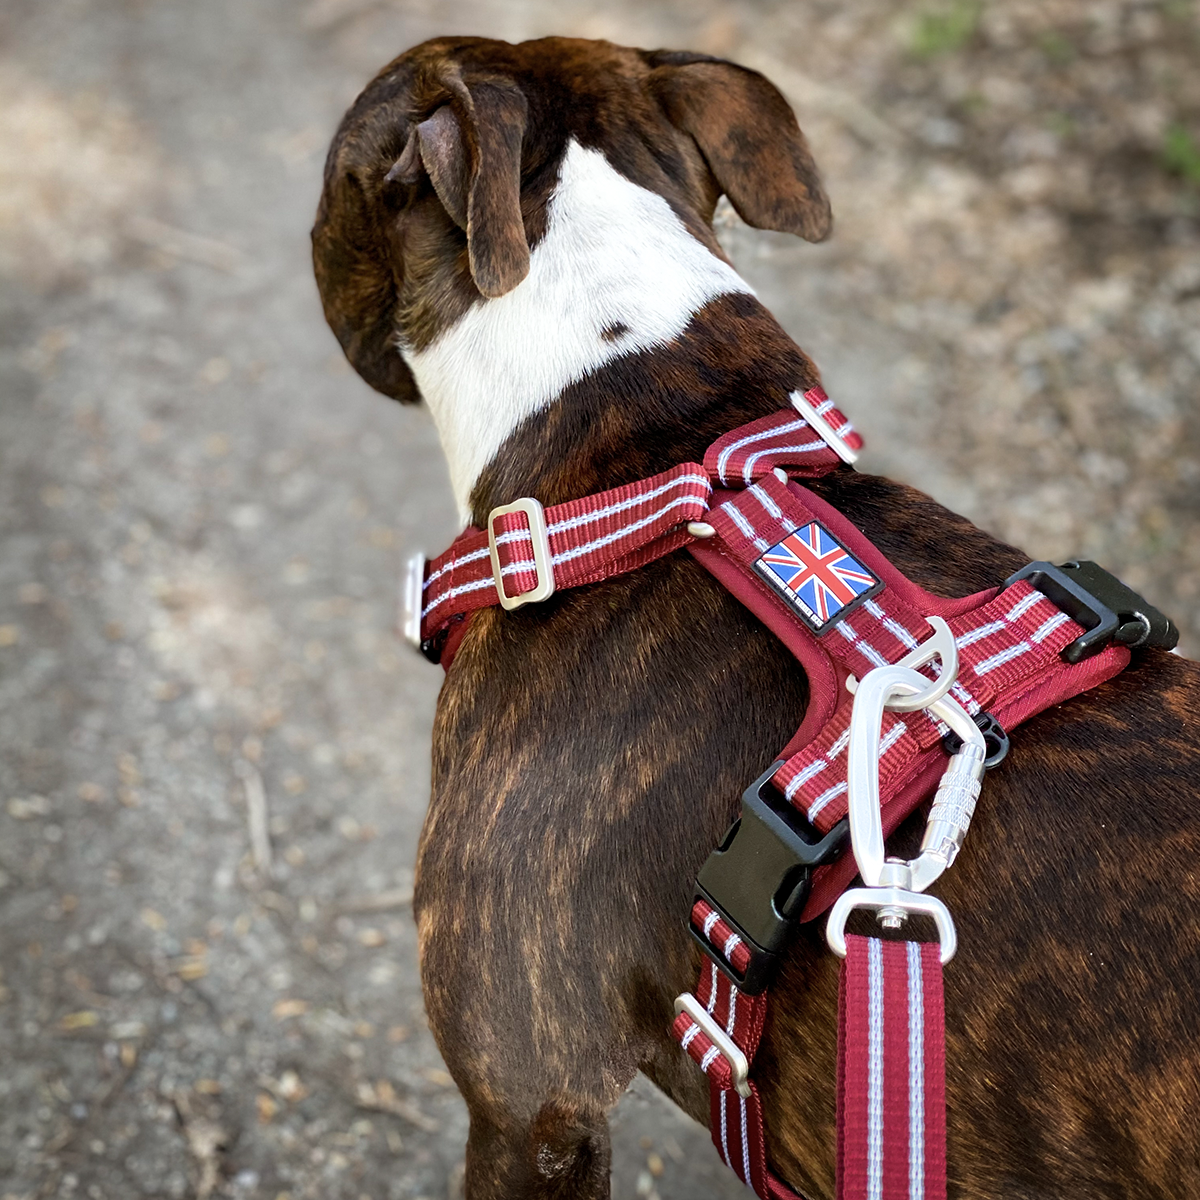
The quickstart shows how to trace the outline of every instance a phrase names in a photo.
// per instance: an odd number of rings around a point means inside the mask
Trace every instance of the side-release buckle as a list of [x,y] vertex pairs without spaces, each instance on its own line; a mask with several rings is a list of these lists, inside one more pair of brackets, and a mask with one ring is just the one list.
[[689,928],[702,948],[741,991],[751,994],[761,993],[768,985],[799,922],[799,918],[810,893],[814,868],[834,860],[848,844],[849,824],[845,818],[822,838],[769,782],[783,761],[776,762],[743,793],[741,815],[703,866],[696,881],[696,895],[717,910],[751,952],[745,972],[740,974],[690,921]]
[[1131,648],[1154,647],[1171,650],[1178,644],[1179,631],[1167,617],[1121,581],[1093,561],[1067,561],[1059,566],[1043,561],[1032,562],[1005,580],[1006,587],[1024,579],[1087,631],[1063,649],[1060,656],[1069,663],[1077,663],[1098,653],[1113,640]]

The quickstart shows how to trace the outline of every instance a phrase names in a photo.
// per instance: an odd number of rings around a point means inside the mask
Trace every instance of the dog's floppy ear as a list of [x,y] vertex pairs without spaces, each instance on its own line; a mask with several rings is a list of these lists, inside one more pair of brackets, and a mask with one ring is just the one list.
[[518,88],[502,80],[455,87],[453,99],[416,127],[420,158],[447,213],[466,232],[471,273],[479,292],[492,299],[515,289],[529,271],[530,255],[520,207],[521,151],[528,107],[524,96]]
[[742,218],[753,227],[796,234],[810,241],[824,240],[832,226],[831,208],[804,136],[791,109],[781,93],[761,74],[726,61],[699,55],[661,51],[647,56],[651,66],[650,85],[672,123],[695,140],[716,180]]
[[384,394],[403,402],[418,402],[421,397],[413,376],[397,347],[397,283],[386,259],[386,240],[375,200],[367,195],[360,179],[353,172],[337,173],[335,157],[331,154],[324,189],[312,235],[314,268],[325,316],[351,364],[368,384]]

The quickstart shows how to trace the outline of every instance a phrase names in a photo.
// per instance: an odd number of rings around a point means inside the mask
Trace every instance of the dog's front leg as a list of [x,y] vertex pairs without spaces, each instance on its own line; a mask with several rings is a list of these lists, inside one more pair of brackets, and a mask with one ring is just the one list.
[[438,789],[434,797],[420,861],[418,899],[423,984],[430,1026],[471,1113],[465,1179],[467,1200],[510,1200],[561,1197],[602,1200],[609,1196],[610,1145],[606,1116],[636,1072],[638,1056],[613,1035],[611,1014],[604,1011],[603,962],[596,959],[595,929],[581,929],[574,915],[574,901],[552,877],[562,866],[531,825],[521,837],[527,845],[514,847],[512,825],[486,820],[493,799],[461,798],[477,809],[474,821],[448,834],[447,815],[464,810],[457,796]]
[[[415,897],[429,1023],[472,1115],[467,1165],[467,1200],[609,1196],[607,1115],[640,1067],[646,1069],[699,1119],[707,1117],[707,1086],[668,1036],[674,996],[695,985],[699,958],[685,927],[696,872],[733,819],[741,790],[786,739],[805,708],[804,678],[794,662],[773,652],[750,616],[689,560],[662,560],[629,577],[571,596],[534,622],[489,610],[476,615],[442,690],[434,730],[433,795],[421,842]],[[711,734],[731,711],[739,716],[718,739]],[[722,646],[720,656],[697,648]]]

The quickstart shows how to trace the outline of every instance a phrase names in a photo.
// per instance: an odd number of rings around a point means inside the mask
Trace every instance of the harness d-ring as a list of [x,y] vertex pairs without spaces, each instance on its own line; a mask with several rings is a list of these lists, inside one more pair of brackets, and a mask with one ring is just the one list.
[[[957,677],[959,664],[957,643],[947,622],[939,616],[929,616],[925,619],[935,632],[894,665],[915,671],[937,659],[941,661],[941,668],[937,679],[932,682],[922,677],[922,688],[911,694],[894,693],[888,700],[886,706],[890,711],[909,712],[927,708],[947,694]],[[854,695],[860,683],[854,675],[847,677],[846,688]]]

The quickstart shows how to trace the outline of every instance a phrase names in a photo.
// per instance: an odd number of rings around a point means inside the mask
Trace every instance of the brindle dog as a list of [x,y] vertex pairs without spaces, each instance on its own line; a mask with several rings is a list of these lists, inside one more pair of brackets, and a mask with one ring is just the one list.
[[[465,513],[480,527],[492,507],[529,494],[551,505],[696,460],[720,433],[786,405],[789,391],[817,383],[817,369],[730,270],[710,225],[721,192],[750,224],[820,240],[830,228],[829,206],[799,127],[782,97],[763,77],[713,58],[554,38],[516,45],[465,37],[424,43],[389,64],[354,103],[332,143],[313,241],[325,313],[353,365],[375,388],[402,401],[430,401]],[[684,925],[696,872],[736,814],[739,794],[793,734],[806,704],[806,677],[771,634],[682,551],[635,572],[510,613],[487,609],[473,618],[440,695],[434,737],[432,799],[421,843],[416,903],[429,1022],[471,1113],[465,1189],[470,1200],[609,1196],[608,1113],[639,1068],[698,1121],[708,1122],[708,1083],[668,1036],[674,996],[693,987],[700,961]],[[946,974],[950,1196],[987,1200],[1200,1197],[1200,925],[1192,911],[1200,852],[1200,673],[1192,663],[1151,650],[1113,681],[1022,726],[1005,765],[989,775],[965,852],[938,888],[958,922],[961,952]],[[757,1068],[774,1170],[811,1198],[834,1195],[836,962],[815,925],[801,934],[776,984]],[[813,485],[923,587],[953,597],[995,585],[1028,559],[911,488],[843,469]],[[691,279],[694,309],[661,297]],[[664,246],[677,268],[643,267]],[[892,841],[912,842],[920,813]],[[644,309],[669,309],[656,326]]]

